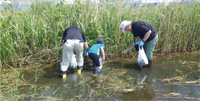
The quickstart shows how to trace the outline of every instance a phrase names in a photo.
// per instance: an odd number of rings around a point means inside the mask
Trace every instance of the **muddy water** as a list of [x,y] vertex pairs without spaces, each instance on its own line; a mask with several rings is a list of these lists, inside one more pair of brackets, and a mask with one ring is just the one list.
[[[200,52],[195,52],[191,53],[183,53],[173,54],[161,56],[155,56],[153,66],[152,68],[142,68],[138,67],[136,62],[136,58],[128,59],[118,59],[106,61],[100,75],[94,75],[93,72],[91,61],[86,61],[85,64],[84,69],[81,75],[77,75],[78,72],[68,71],[67,79],[63,80],[58,77],[59,71],[59,63],[57,64],[42,66],[35,68],[30,68],[22,69],[22,72],[20,74],[20,81],[22,81],[18,88],[17,99],[22,100],[81,100],[102,100],[109,101],[118,100],[122,101],[143,100],[181,100],[200,100]],[[2,79],[2,84],[4,84],[3,81]]]

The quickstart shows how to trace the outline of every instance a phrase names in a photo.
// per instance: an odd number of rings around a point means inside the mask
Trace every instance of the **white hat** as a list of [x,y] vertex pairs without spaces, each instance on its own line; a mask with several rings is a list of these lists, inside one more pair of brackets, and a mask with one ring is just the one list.
[[127,25],[131,24],[131,21],[129,21],[125,20],[121,22],[120,27],[120,29],[121,27],[123,34]]

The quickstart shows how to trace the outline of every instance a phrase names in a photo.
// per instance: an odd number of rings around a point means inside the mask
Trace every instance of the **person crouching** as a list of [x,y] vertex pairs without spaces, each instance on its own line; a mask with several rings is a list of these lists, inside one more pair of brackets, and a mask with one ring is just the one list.
[[[88,54],[91,59],[92,59],[93,63],[93,67],[95,67],[94,75],[95,74],[99,74],[101,69],[102,69],[103,60],[105,60],[105,55],[104,51],[105,47],[103,40],[104,39],[99,38],[97,41],[97,44],[95,44],[88,50]],[[102,55],[102,59],[100,56],[100,53]]]

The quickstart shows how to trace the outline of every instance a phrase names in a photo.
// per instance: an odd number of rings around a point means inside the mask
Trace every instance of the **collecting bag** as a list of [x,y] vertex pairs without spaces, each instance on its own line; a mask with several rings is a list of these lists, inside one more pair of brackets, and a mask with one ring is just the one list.
[[137,62],[140,67],[144,67],[143,66],[148,64],[148,60],[144,51],[143,47],[139,47],[139,52]]

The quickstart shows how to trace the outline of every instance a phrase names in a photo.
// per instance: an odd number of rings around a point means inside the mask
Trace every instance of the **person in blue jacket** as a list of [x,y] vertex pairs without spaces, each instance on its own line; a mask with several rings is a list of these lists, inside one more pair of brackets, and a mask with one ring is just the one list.
[[[95,67],[94,75],[95,74],[99,74],[101,69],[102,69],[103,60],[105,60],[105,51],[104,53],[105,46],[103,41],[104,40],[100,38],[97,40],[97,44],[95,44],[88,50],[88,54],[91,59],[92,59],[93,63],[93,67]],[[102,59],[101,57],[102,54]]]

